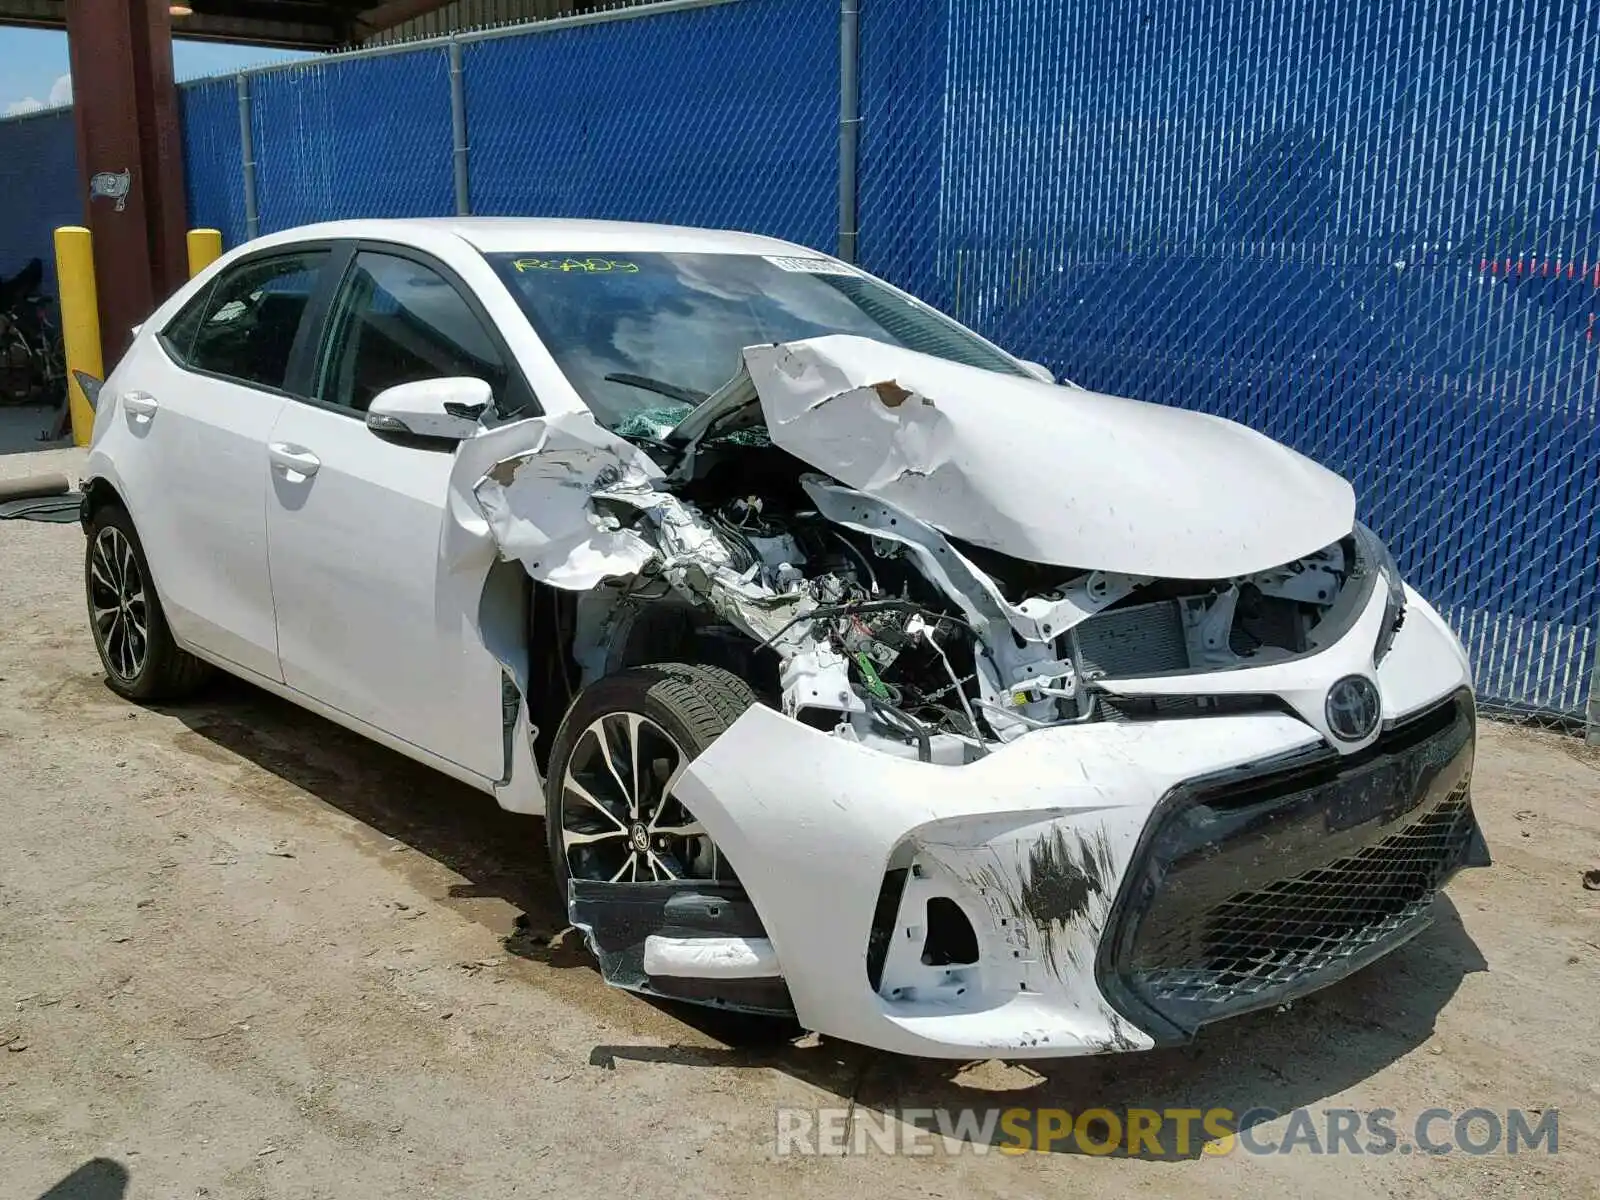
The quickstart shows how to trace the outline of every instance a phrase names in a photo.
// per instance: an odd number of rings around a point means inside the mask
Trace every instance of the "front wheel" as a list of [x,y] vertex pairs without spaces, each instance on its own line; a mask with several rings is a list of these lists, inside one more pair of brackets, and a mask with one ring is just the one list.
[[90,520],[85,563],[86,599],[95,643],[111,689],[127,699],[146,701],[183,698],[197,690],[212,673],[209,665],[178,647],[167,624],[132,520],[122,507],[109,503],[96,509]]
[[[682,772],[758,700],[747,683],[722,668],[675,663],[630,668],[596,682],[581,693],[558,732],[547,775],[547,829],[554,876],[566,914],[584,931],[606,983],[737,1015],[734,1028],[715,1020],[719,1036],[742,1043],[794,1037],[793,1004],[775,960],[738,977],[688,968],[681,955],[698,938],[716,955],[752,956],[752,969],[772,950],[758,913],[708,831],[674,791]],[[653,934],[659,933],[676,963],[652,957]]]
[[680,772],[757,701],[749,685],[728,671],[710,666],[669,663],[631,668],[599,680],[583,691],[567,714],[558,732],[546,779],[548,841],[555,881],[565,901],[568,881],[573,878],[609,883],[647,884],[687,880],[732,881],[732,872],[697,819],[672,793]]

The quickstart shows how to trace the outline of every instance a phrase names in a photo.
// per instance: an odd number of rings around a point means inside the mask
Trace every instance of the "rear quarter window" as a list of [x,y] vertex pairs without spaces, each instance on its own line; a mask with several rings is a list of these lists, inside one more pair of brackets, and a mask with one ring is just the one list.
[[248,260],[229,269],[180,311],[160,334],[166,349],[179,363],[194,370],[274,390],[283,389],[295,340],[307,306],[330,254],[323,249]]

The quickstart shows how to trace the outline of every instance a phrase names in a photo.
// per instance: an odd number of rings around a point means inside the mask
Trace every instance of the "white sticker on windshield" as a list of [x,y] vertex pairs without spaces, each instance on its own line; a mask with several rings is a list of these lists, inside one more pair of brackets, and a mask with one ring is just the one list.
[[856,270],[844,264],[825,258],[767,255],[762,258],[785,271],[791,272],[824,275],[842,275],[853,276],[859,274]]

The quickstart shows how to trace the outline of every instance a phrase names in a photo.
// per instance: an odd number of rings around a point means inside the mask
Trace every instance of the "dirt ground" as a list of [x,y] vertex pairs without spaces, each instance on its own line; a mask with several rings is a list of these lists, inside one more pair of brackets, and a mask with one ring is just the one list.
[[[773,1042],[770,1030],[723,1027],[605,988],[582,950],[563,937],[544,862],[542,825],[248,686],[225,683],[191,706],[142,710],[106,689],[82,613],[82,536],[76,526],[0,522],[0,1044],[0,1197],[276,1197],[606,1195],[1001,1196],[1100,1194],[1201,1197],[1600,1196],[1600,893],[1582,889],[1582,871],[1600,866],[1600,757],[1571,738],[1485,723],[1474,792],[1496,865],[1461,875],[1438,905],[1436,925],[1387,960],[1288,1010],[1221,1024],[1185,1049],[1023,1067],[910,1061],[813,1038]],[[1559,1153],[1419,1155],[1207,1154],[1100,1158],[1075,1153],[981,1154],[970,1144],[916,1158],[876,1153],[810,1157],[776,1155],[775,1108],[851,1106],[859,1120],[904,1107],[1390,1108],[1406,1120],[1428,1108],[1559,1111]],[[0,476],[78,468],[71,450],[0,455]]]

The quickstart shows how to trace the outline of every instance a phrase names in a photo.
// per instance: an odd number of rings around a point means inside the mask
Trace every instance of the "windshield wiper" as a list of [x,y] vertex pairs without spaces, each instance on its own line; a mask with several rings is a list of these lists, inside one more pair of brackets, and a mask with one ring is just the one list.
[[706,400],[709,394],[668,382],[637,374],[624,372],[605,374],[605,381],[615,382],[653,392],[692,406],[697,406]]

